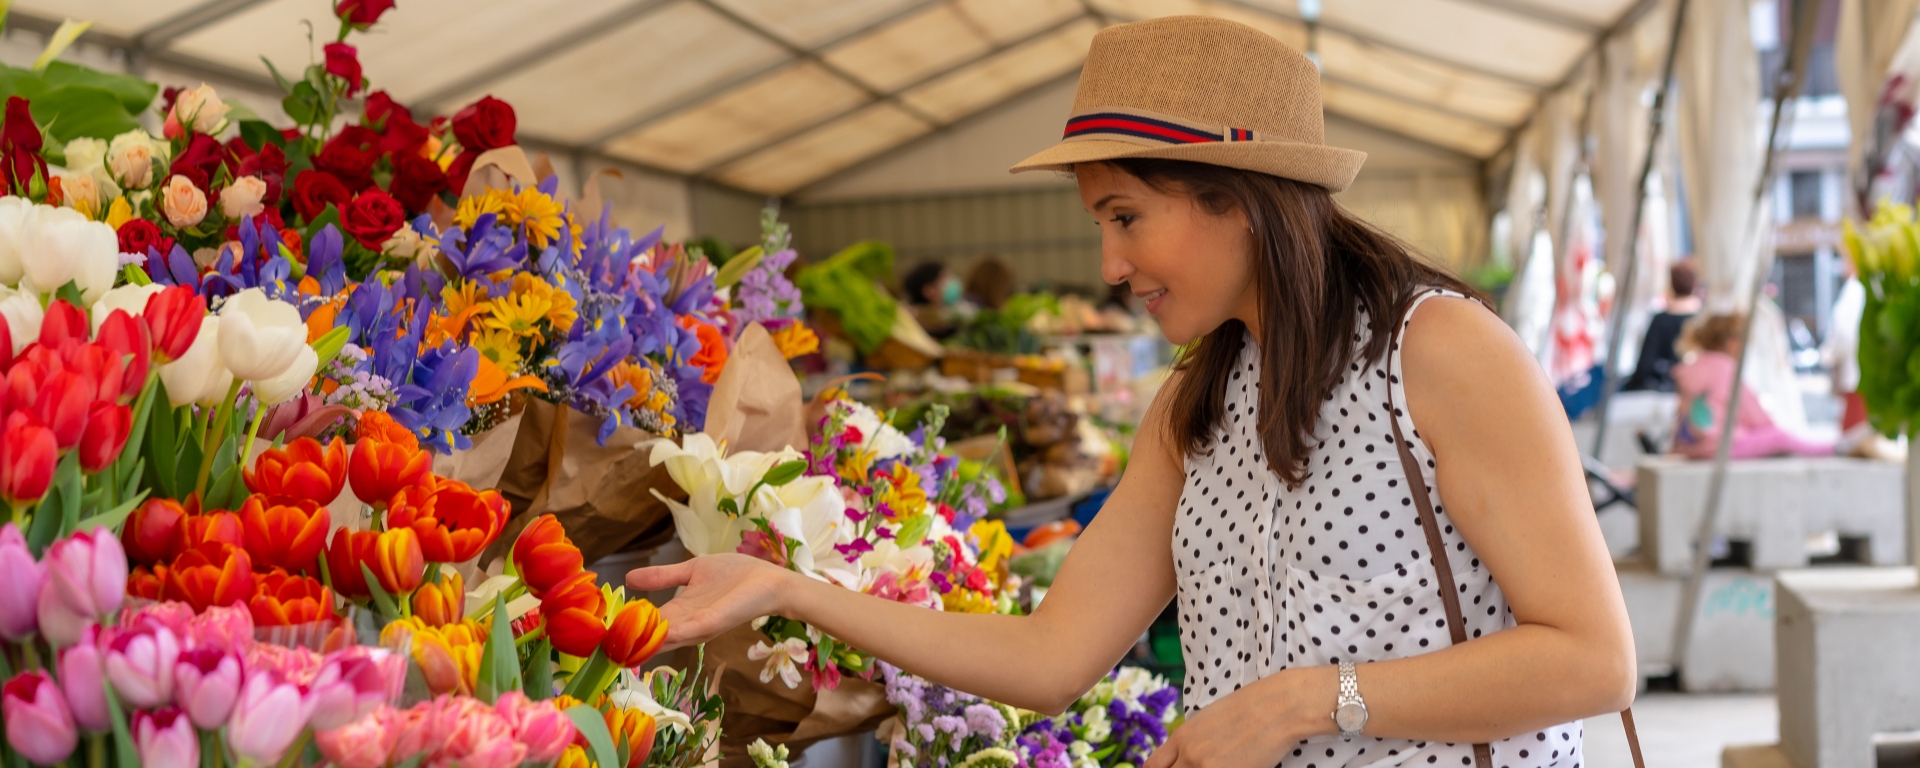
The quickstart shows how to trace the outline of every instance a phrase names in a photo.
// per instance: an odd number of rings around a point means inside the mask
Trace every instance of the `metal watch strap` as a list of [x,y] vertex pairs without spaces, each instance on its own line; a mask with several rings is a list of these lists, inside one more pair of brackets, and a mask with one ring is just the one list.
[[[1360,736],[1364,730],[1365,716],[1365,703],[1358,690],[1356,666],[1350,662],[1341,662],[1337,665],[1340,688],[1339,695],[1334,713],[1334,721],[1342,736],[1349,739]],[[1360,724],[1350,729],[1341,716],[1349,706],[1359,708],[1361,715]]]

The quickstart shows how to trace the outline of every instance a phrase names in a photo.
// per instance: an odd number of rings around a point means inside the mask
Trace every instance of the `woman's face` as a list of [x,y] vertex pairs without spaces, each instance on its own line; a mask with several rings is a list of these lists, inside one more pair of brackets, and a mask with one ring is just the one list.
[[1211,331],[1230,319],[1240,319],[1251,328],[1258,314],[1251,260],[1252,240],[1246,215],[1237,209],[1222,215],[1211,214],[1186,195],[1163,193],[1116,167],[1102,162],[1074,166],[1084,207],[1095,217],[1102,234],[1102,276],[1109,285],[1125,282],[1156,318],[1169,342],[1183,345]]

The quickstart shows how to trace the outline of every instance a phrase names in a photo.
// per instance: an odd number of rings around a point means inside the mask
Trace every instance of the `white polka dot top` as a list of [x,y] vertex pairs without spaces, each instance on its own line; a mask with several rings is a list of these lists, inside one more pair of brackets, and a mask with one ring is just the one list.
[[[1255,424],[1259,352],[1249,336],[1227,387],[1226,421],[1207,453],[1189,458],[1174,534],[1177,596],[1187,673],[1183,699],[1193,712],[1277,670],[1349,662],[1362,663],[1414,656],[1449,646],[1450,639],[1426,541],[1393,444],[1387,389],[1392,386],[1394,403],[1405,404],[1396,344],[1384,368],[1356,363],[1321,408],[1306,480],[1292,490],[1268,469]],[[1472,745],[1326,736],[1304,741],[1280,761],[1282,768],[1369,768],[1473,765]],[[1431,499],[1448,551],[1469,636],[1475,638],[1515,625],[1501,590],[1451,524],[1436,492]],[[1577,768],[1581,763],[1581,724],[1576,722],[1494,743],[1491,748],[1496,768]],[[1397,415],[1430,489],[1436,488],[1433,456],[1402,409]],[[1370,335],[1364,310],[1355,339],[1356,358]],[[1407,316],[1429,297],[1456,293],[1431,290],[1415,298]]]

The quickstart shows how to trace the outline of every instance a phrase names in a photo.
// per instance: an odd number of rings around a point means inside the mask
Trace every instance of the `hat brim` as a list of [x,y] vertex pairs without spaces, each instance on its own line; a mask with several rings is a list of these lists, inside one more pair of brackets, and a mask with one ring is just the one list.
[[1318,185],[1334,193],[1341,192],[1351,184],[1366,159],[1366,152],[1325,145],[1274,141],[1234,142],[1210,142],[1148,146],[1131,142],[1090,138],[1063,141],[1014,165],[1009,173],[1043,170],[1068,171],[1076,164],[1128,158],[1173,159],[1217,165],[1262,173]]

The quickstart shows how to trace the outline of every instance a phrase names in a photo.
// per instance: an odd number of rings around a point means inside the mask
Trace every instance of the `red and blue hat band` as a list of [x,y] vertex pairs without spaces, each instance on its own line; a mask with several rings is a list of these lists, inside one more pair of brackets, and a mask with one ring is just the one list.
[[1257,140],[1255,132],[1249,129],[1225,127],[1217,131],[1196,127],[1191,124],[1159,117],[1121,111],[1103,110],[1071,117],[1066,126],[1063,138],[1068,139],[1097,136],[1121,136],[1169,144],[1186,144],[1216,142],[1245,142]]

